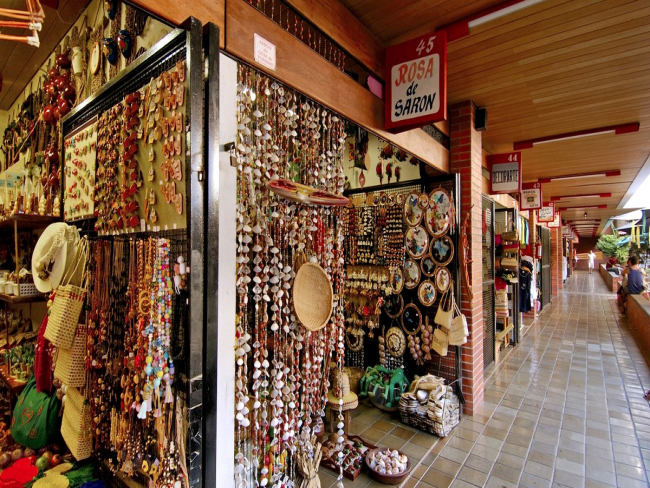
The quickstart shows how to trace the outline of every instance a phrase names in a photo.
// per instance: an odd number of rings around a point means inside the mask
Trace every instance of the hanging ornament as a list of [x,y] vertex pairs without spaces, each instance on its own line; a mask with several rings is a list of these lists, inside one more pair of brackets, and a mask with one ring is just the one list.
[[117,44],[121,53],[125,59],[130,59],[132,52],[132,41],[131,36],[128,30],[122,29],[119,33],[117,37]]
[[363,171],[361,171],[361,173],[359,177],[359,182],[360,188],[364,188],[366,179]]
[[112,38],[108,37],[104,38],[103,45],[103,51],[105,56],[107,60],[112,66],[117,64],[118,57],[117,42]]

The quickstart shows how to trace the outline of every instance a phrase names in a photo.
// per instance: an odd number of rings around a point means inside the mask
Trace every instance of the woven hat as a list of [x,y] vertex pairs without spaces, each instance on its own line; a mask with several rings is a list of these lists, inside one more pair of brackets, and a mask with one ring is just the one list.
[[308,331],[317,331],[324,327],[328,322],[333,310],[333,291],[331,283],[328,276],[321,266],[313,263],[305,263],[299,269],[294,280],[293,295],[294,307],[298,318]]
[[34,249],[32,257],[32,274],[35,286],[39,291],[44,293],[52,291],[59,285],[66,269],[66,263],[71,263],[75,254],[79,237],[77,228],[61,222],[50,225],[43,231]]
[[[358,406],[358,397],[356,393],[350,391],[350,384],[349,379],[346,373],[342,373],[342,375],[337,374],[336,372],[334,381],[336,387],[328,391],[328,405],[335,410],[339,408],[339,400],[343,400],[341,407],[342,412],[343,411],[354,409]],[[341,399],[334,393],[340,385]]]

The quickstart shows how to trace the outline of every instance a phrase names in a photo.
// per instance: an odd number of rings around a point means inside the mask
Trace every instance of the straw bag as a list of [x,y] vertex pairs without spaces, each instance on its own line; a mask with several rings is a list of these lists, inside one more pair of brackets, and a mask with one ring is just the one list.
[[[73,347],[79,318],[85,298],[85,281],[86,277],[85,270],[88,257],[88,240],[84,238],[80,243],[73,264],[67,270],[60,284],[55,291],[53,300],[48,312],[49,316],[48,324],[44,337],[57,347],[68,349]],[[72,279],[76,274],[78,269],[81,269],[82,280],[81,287],[70,283]]]
[[454,302],[454,307],[455,315],[452,321],[450,330],[448,335],[449,345],[460,346],[466,343],[469,334],[466,317],[461,313],[457,305]]
[[448,334],[441,329],[437,328],[435,330],[431,340],[431,349],[432,349],[441,356],[447,356],[448,350],[449,341]]
[[78,462],[91,456],[92,452],[92,428],[90,420],[90,413],[89,404],[76,388],[72,387],[68,387],[66,391],[66,398],[61,430],[62,437],[74,457]]
[[454,296],[450,285],[446,292],[443,295],[439,304],[439,306],[434,319],[435,323],[447,330],[450,328],[452,319],[454,302]]
[[54,377],[69,387],[80,387],[85,385],[86,381],[85,363],[86,349],[86,339],[87,327],[81,325],[77,327],[75,335],[73,348],[69,349],[59,348],[54,373]]
[[506,226],[506,230],[503,232],[501,232],[501,240],[509,242],[515,242],[519,241],[518,230],[515,228],[514,221],[510,220]]
[[518,262],[517,258],[513,257],[504,257],[501,259],[500,266],[501,268],[512,269],[517,269],[518,267]]

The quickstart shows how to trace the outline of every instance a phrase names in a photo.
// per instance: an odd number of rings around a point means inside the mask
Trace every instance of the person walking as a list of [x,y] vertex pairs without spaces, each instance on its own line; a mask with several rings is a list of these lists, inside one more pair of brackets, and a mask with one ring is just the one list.
[[595,266],[595,261],[596,255],[592,248],[589,253],[588,256],[588,265],[589,273],[591,274]]

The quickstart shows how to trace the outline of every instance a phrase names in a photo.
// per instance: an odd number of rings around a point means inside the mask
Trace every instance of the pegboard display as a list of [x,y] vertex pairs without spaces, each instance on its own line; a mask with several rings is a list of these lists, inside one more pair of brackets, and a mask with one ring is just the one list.
[[66,184],[64,191],[64,221],[70,221],[93,217],[95,208],[95,186],[97,151],[97,118],[95,117],[73,131],[64,138],[64,157]]

